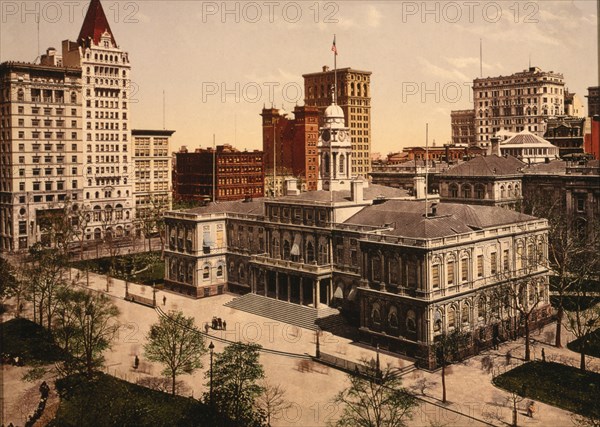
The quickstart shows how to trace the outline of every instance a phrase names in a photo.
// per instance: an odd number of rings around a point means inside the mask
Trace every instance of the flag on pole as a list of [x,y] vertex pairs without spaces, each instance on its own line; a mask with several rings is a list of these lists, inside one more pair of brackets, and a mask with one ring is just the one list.
[[337,57],[338,53],[336,45],[336,39],[334,35],[333,44],[331,49],[332,53],[333,51]]

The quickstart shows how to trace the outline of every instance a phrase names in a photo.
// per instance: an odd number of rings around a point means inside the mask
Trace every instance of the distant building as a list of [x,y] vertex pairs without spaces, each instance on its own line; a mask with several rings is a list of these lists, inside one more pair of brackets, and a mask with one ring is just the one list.
[[597,160],[600,160],[600,115],[596,115],[593,117],[588,117],[586,121],[586,130],[584,138],[584,149],[585,153],[589,154]]
[[51,47],[43,57],[43,65],[8,62],[0,64],[0,111],[2,118],[0,122],[0,145],[2,149],[0,169],[0,250],[10,252],[27,249],[37,242],[50,243],[50,223],[54,215],[60,215],[66,202],[82,203],[84,199],[83,189],[86,185],[83,175],[85,157],[82,142],[82,78],[81,69],[76,67],[63,67],[60,59]]
[[[318,172],[318,162],[317,149],[319,118],[319,111],[316,107],[296,106],[293,112],[293,116],[280,109],[270,108],[264,108],[261,113],[263,130],[263,146],[265,175],[272,184],[274,175],[279,182],[281,176],[292,176],[301,180],[303,188],[308,191],[317,190]],[[274,165],[276,169],[275,175],[273,171]]]
[[477,144],[485,146],[489,145],[491,137],[501,130],[518,133],[523,131],[527,131],[541,137],[546,133],[545,122],[551,116],[565,115],[564,98],[564,77],[561,73],[545,72],[536,66],[508,76],[480,78],[474,79],[473,86]]
[[559,149],[548,141],[543,138],[528,131],[522,131],[514,136],[500,143],[500,154],[512,156],[526,163],[540,163],[559,158]]
[[141,130],[133,129],[132,134],[134,153],[133,159],[135,170],[135,187],[134,194],[136,210],[136,219],[147,217],[148,210],[168,210],[172,208],[172,157],[170,146],[170,139],[175,131],[169,130]]
[[564,109],[565,115],[573,117],[582,118],[586,118],[585,109],[585,105],[583,100],[576,93],[572,93],[565,89],[564,105]]
[[[419,179],[425,182],[425,160],[414,160],[401,163],[387,163],[373,166],[370,176],[372,184],[382,185],[406,190],[411,194],[416,195],[416,186],[419,185]],[[437,196],[439,185],[439,175],[448,168],[448,164],[443,162],[437,162],[429,161],[429,166],[427,172],[427,185],[430,198],[436,200],[440,197]]]
[[547,129],[544,135],[544,139],[559,148],[559,155],[562,159],[565,156],[573,154],[580,154],[584,152],[584,137],[586,117],[561,116],[548,118],[547,123]]
[[455,146],[446,144],[442,146],[431,146],[427,147],[423,146],[407,147],[403,149],[403,152],[408,153],[408,160],[422,160],[426,159],[438,162],[446,162],[455,163],[462,160],[467,160],[474,157],[487,154],[487,150],[478,146]]
[[[372,130],[371,113],[371,93],[370,88],[372,71],[362,71],[350,68],[337,69],[337,92],[336,103],[342,108],[346,121],[346,126],[350,128],[351,147],[353,154],[351,165],[350,175],[366,178],[371,169]],[[334,85],[334,71],[325,65],[322,72],[304,74],[305,102],[306,106],[318,106],[322,117],[325,109],[331,104],[332,89]]]
[[439,188],[440,198],[442,202],[471,204],[504,207],[512,209],[520,208],[522,197],[522,174],[521,169],[525,166],[523,162],[511,156],[501,157],[494,154],[488,156],[480,156],[450,168],[439,175]]
[[593,117],[596,115],[600,115],[600,86],[596,86],[594,87],[588,87],[588,94],[586,95],[587,101],[587,113],[588,117]]
[[452,143],[454,146],[463,145],[471,146],[476,144],[476,131],[475,110],[471,109],[469,110],[457,110],[451,111],[451,121]]
[[[241,152],[230,145],[220,145],[215,148],[198,149],[194,152],[187,152],[186,148],[176,154],[176,167],[175,198],[182,200],[206,201],[211,200],[221,201],[260,197],[264,196],[264,182],[263,153],[257,150]],[[213,195],[213,188],[217,190]]]

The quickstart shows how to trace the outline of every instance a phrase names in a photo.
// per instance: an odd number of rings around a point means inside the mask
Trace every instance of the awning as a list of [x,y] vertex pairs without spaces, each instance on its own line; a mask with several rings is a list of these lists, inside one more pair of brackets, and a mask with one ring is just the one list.
[[343,299],[343,290],[341,286],[337,286],[337,287],[334,293],[334,298]]
[[300,239],[300,235],[297,234],[294,239],[294,242],[292,246],[290,254],[294,256],[299,256],[300,254],[300,246],[299,246],[301,238]]

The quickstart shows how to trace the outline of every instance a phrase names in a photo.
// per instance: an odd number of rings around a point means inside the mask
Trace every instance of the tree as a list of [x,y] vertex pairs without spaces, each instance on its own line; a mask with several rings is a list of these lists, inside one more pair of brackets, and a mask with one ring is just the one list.
[[342,406],[342,413],[340,417],[334,424],[338,426],[383,427],[400,427],[407,426],[406,422],[412,418],[412,411],[417,405],[417,400],[402,387],[402,381],[398,370],[388,365],[382,370],[372,361],[368,361],[363,359],[359,368],[355,373],[347,375],[351,386],[341,392],[334,398],[333,402]]
[[171,312],[168,316],[160,318],[158,323],[152,325],[147,337],[147,342],[144,347],[144,351],[146,358],[164,365],[163,375],[171,378],[171,394],[176,395],[176,379],[179,374],[190,374],[202,367],[201,356],[207,352],[203,336],[195,324],[194,317],[185,317],[181,311]]
[[57,293],[67,285],[66,273],[68,258],[56,248],[46,249],[39,243],[36,244],[30,248],[30,254],[29,261],[26,267],[26,279],[29,285],[28,298],[32,301],[34,308],[34,320],[43,326],[45,319],[47,328],[51,331],[53,315],[58,302],[56,298]]
[[464,347],[468,339],[468,335],[456,330],[449,333],[443,333],[436,337],[434,347],[436,354],[437,363],[441,366],[442,390],[442,402],[447,403],[446,382],[446,370],[447,366],[455,361],[459,358],[459,350]]
[[69,340],[69,348],[72,358],[68,363],[67,368],[86,373],[90,377],[98,367],[102,366],[104,361],[103,352],[110,347],[119,327],[116,321],[120,311],[105,294],[90,291],[78,290],[67,294],[69,315],[69,324],[74,328],[74,332]]
[[[205,393],[204,398],[205,402],[214,404],[217,411],[229,417],[235,426],[258,426],[263,424],[264,415],[261,410],[256,410],[256,402],[265,390],[258,381],[264,378],[264,370],[259,361],[259,353],[261,346],[257,344],[247,344],[236,342],[226,347],[222,353],[216,354],[212,376],[213,397]],[[205,376],[210,379],[210,371]]]
[[15,275],[15,271],[12,265],[4,258],[0,258],[0,276],[2,279],[0,282],[0,300],[3,304],[6,298],[9,298],[13,296],[18,287],[18,280]]
[[263,389],[263,393],[258,397],[257,401],[258,405],[265,414],[267,426],[270,427],[272,418],[276,418],[277,415],[291,406],[289,402],[285,398],[285,391],[280,384],[274,385],[265,380],[261,385]]
[[600,326],[600,304],[595,298],[588,296],[585,287],[581,287],[578,291],[576,296],[573,297],[574,301],[573,311],[569,310],[565,311],[567,316],[567,321],[566,326],[568,330],[574,334],[578,341],[578,348],[580,355],[580,370],[586,371],[586,361],[585,357],[590,334]]
[[165,238],[164,234],[165,230],[165,225],[163,215],[165,211],[169,208],[167,201],[159,199],[155,197],[151,197],[148,201],[148,206],[141,210],[139,216],[139,222],[143,235],[148,241],[148,250],[152,250],[151,245],[151,238],[153,233],[158,233],[161,244],[161,253],[164,253],[164,242]]

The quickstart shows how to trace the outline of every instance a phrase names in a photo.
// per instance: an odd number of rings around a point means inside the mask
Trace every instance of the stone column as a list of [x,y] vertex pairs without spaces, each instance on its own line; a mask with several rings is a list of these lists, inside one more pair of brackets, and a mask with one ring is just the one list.
[[300,277],[299,282],[299,291],[300,305],[303,305],[303,277]]
[[291,281],[289,273],[287,276],[287,302],[290,302],[291,298]]
[[320,279],[316,279],[313,285],[313,304],[315,308],[319,308],[318,307],[320,300]]
[[267,296],[268,290],[268,273],[270,272],[266,271],[264,273],[264,296]]
[[279,273],[277,272],[275,272],[275,295],[275,299],[279,300]]

